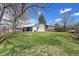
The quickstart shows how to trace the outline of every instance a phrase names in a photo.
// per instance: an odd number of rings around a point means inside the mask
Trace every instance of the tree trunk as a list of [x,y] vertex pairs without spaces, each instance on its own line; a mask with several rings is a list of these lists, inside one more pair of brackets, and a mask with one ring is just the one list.
[[17,19],[15,17],[13,25],[13,33],[16,33],[16,29],[17,23]]

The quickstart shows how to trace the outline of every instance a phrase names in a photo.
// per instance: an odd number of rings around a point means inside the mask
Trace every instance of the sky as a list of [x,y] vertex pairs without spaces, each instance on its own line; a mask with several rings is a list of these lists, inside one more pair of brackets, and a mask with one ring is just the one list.
[[[79,22],[79,3],[53,3],[50,7],[45,10],[42,10],[35,7],[36,8],[31,8],[32,11],[29,18],[33,21],[36,22],[38,21],[39,15],[39,14],[43,14],[45,18],[47,24],[54,24],[61,21],[62,19],[61,20],[60,15],[66,12],[71,12],[70,16],[74,19],[73,20],[74,23]],[[35,10],[38,14],[35,15],[35,12],[34,14]]]
[[[70,13],[70,17],[71,17],[73,21],[72,22],[70,21],[71,23],[76,23],[79,22],[79,3],[53,3],[51,4],[49,3],[49,4],[46,4],[46,6],[45,6],[45,4],[43,4],[41,3],[41,4],[39,4],[40,5],[44,7],[49,6],[47,9],[43,10],[44,9],[38,8],[38,7],[32,7],[30,8],[26,11],[26,16],[28,17],[28,20],[30,22],[31,21],[31,23],[37,23],[40,15],[40,14],[44,15],[44,18],[45,18],[46,22],[49,25],[49,24],[53,24],[54,25],[55,23],[61,23],[62,19],[60,17],[61,14],[68,12]],[[25,6],[29,6],[32,5],[32,3],[28,3],[28,5]],[[4,13],[4,17],[2,17],[6,19],[6,17]],[[7,19],[8,19],[8,17],[10,17],[10,16],[7,16]],[[38,5],[38,3],[36,5]],[[29,15],[27,16],[27,14]],[[27,20],[27,18],[25,18]],[[29,12],[27,13],[27,12]],[[34,4],[34,3],[33,3]],[[7,15],[7,14],[6,15]],[[4,21],[3,21],[4,22]]]

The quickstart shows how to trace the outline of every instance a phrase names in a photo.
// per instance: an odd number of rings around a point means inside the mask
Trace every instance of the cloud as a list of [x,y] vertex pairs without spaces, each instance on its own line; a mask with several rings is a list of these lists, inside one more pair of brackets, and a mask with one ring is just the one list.
[[79,16],[79,12],[72,14],[72,16]]
[[37,23],[37,20],[36,20],[32,18],[32,19],[27,20],[26,22],[29,24],[32,24],[30,23],[35,24]]
[[49,21],[49,23],[52,23],[52,21]]
[[39,10],[38,15],[41,15],[41,12]]
[[52,24],[52,21],[48,21],[47,24],[48,25]]
[[64,10],[60,10],[59,14],[65,13],[71,11],[73,9],[69,8],[65,8]]
[[57,22],[63,20],[60,18],[58,18],[54,21]]
[[32,19],[29,21],[32,23],[36,23],[36,20]]

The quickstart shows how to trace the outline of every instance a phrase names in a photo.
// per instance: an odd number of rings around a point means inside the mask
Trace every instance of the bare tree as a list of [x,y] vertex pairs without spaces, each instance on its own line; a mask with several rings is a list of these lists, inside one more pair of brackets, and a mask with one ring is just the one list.
[[13,14],[11,13],[14,18],[13,31],[14,33],[16,30],[16,28],[18,20],[25,12],[26,11],[29,9],[32,9],[30,8],[35,7],[40,8],[44,10],[46,5],[45,3],[44,5],[38,4],[9,4],[11,7]]
[[1,21],[4,13],[6,6],[5,8],[5,4],[0,4],[0,23]]
[[[35,4],[33,3],[33,4],[16,3],[16,4],[15,3],[8,3],[7,4],[6,3],[1,5],[3,5],[3,7],[1,7],[2,8],[1,16],[0,16],[0,19],[2,19],[2,17],[3,17],[4,13],[6,13],[5,11],[7,9],[9,10],[9,12],[7,12],[7,15],[9,15],[10,16],[10,20],[6,20],[4,19],[4,21],[8,21],[8,22],[11,22],[13,24],[13,32],[16,32],[16,27],[17,27],[18,23],[19,20],[23,20],[21,19],[24,16],[24,13],[28,13],[26,11],[32,8],[32,7],[39,8],[43,10],[46,10],[46,8],[48,8],[50,6],[50,4]],[[25,16],[27,16],[26,14]],[[8,14],[9,13],[9,14]]]
[[[0,24],[1,26],[1,21],[4,19],[2,19],[5,12],[6,7],[7,9],[7,4],[3,3],[1,3],[0,6]],[[5,33],[5,25],[3,29],[2,27],[0,30],[0,36],[1,34],[1,33]]]
[[10,13],[13,18],[12,22],[13,24],[13,32],[16,32],[16,29],[18,18],[21,17],[21,14],[22,16],[25,11],[24,6],[25,8],[25,4],[9,4],[8,7]]
[[66,12],[62,14],[61,13],[61,17],[63,26],[63,30],[64,32],[67,31],[67,27],[70,19],[70,12]]

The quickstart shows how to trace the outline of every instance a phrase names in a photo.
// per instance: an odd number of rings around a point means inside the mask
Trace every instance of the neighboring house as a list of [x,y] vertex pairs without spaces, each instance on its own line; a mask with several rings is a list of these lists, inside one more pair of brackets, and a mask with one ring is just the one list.
[[75,32],[79,34],[79,25],[78,23],[75,27]]
[[26,32],[44,32],[45,30],[45,25],[41,24],[25,24],[27,25],[22,25],[22,27],[17,27],[16,30],[18,32],[23,32],[21,31]]
[[67,31],[73,33],[79,33],[79,24],[74,25],[72,26],[73,25],[69,26]]
[[17,32],[21,31],[26,32],[44,32],[46,28],[46,25],[45,20],[43,15],[40,15],[39,19],[37,24],[33,23],[25,24],[23,24],[19,26],[17,26],[16,30]]
[[71,33],[75,33],[75,28],[71,28],[67,30],[67,31]]
[[23,32],[27,31],[30,32],[37,32],[37,25],[35,24],[30,24],[26,25],[23,25],[23,29],[22,27]]
[[55,31],[55,26],[48,25],[47,27],[47,31]]

